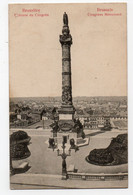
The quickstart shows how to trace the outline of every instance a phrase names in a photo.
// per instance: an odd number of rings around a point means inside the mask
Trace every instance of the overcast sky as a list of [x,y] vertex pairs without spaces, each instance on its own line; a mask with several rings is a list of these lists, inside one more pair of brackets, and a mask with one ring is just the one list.
[[[9,11],[9,38],[10,43],[9,50],[10,72],[10,97],[61,96],[62,82],[62,55],[61,46],[59,42],[59,36],[62,32],[63,20],[62,20],[64,11],[68,13],[70,31],[73,39],[73,43],[71,47],[72,84],[72,92],[73,96],[123,96],[127,95],[126,82],[127,67],[126,40],[126,4],[109,4],[70,4],[66,5],[61,4],[55,5],[38,4],[24,5],[11,5]],[[49,16],[42,17],[38,16],[28,17],[21,16],[15,18],[14,14],[25,14],[22,11],[23,8],[28,9],[40,9],[40,14],[48,14]],[[88,16],[88,13],[100,14],[105,12],[97,12],[97,8],[106,9],[110,8],[114,10],[108,13],[121,13],[121,16]]]

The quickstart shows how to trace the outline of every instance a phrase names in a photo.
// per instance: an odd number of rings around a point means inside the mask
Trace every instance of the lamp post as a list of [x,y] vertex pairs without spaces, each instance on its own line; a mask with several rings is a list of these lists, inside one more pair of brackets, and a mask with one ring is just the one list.
[[[79,151],[78,146],[76,146],[73,140],[70,140],[70,147],[67,151],[66,149],[66,145],[64,144],[66,144],[68,140],[66,140],[70,138],[69,137],[68,135],[63,135],[62,137],[63,139],[61,147],[63,149],[59,149],[58,147],[57,152],[57,156],[61,156],[62,160],[62,179],[65,180],[67,179],[67,167],[66,160],[67,156],[71,156],[71,149],[74,149],[75,151],[75,153],[78,149]],[[57,140],[57,144],[55,145],[54,139],[56,138],[49,138],[49,148],[53,149],[54,152],[54,150],[58,145],[59,147],[58,142],[58,138]]]
[[63,139],[62,146],[61,146],[63,150],[61,154],[59,149],[57,149],[57,155],[62,157],[62,179],[67,179],[67,169],[66,160],[67,156],[71,156],[71,149],[68,150],[68,154],[66,153],[65,148],[66,148],[65,144],[66,142],[65,141],[65,137],[67,136],[63,136]]

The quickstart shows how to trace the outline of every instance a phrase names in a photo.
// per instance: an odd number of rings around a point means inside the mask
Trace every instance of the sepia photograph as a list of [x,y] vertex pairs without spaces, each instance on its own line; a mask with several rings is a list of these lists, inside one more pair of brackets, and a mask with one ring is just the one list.
[[10,164],[10,190],[38,189],[71,189],[128,188],[128,117],[127,94],[127,3],[80,3],[44,4],[9,4],[8,8],[9,26],[9,114]]

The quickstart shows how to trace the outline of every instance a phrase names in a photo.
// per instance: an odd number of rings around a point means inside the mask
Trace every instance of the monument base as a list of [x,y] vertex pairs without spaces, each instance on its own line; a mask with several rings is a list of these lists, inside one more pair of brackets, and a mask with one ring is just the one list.
[[65,106],[67,105],[62,105],[62,106],[59,110],[59,127],[61,131],[72,131],[74,127],[74,116],[75,110],[73,106],[71,105],[69,105]]
[[62,132],[66,131],[64,132],[68,131],[71,131],[72,132],[74,128],[74,121],[70,120],[60,120],[59,123],[59,127],[60,131],[64,131]]

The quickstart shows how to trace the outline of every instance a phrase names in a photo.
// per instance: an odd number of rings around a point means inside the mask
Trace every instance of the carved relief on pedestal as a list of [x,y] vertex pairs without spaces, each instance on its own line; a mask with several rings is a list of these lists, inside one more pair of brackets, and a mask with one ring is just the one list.
[[60,124],[60,129],[65,131],[69,131],[73,129],[73,124],[68,123],[66,122],[67,123],[63,122],[65,123]]
[[66,104],[71,105],[72,103],[72,98],[71,91],[71,87],[69,86],[64,86],[62,89],[62,101]]

